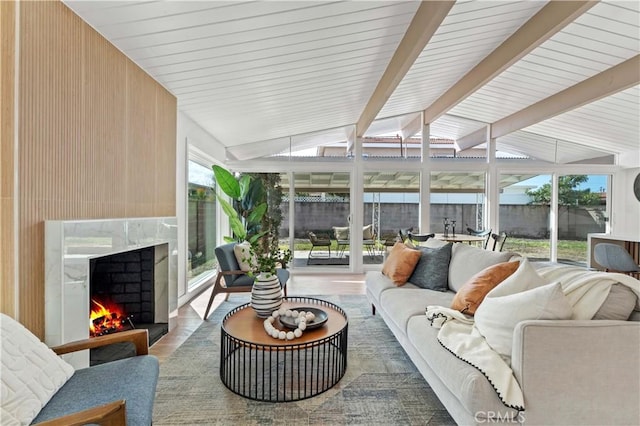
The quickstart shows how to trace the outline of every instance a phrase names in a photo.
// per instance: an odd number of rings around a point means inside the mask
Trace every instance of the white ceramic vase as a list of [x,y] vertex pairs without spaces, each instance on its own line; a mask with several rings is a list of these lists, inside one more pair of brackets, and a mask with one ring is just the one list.
[[263,318],[269,317],[273,311],[279,309],[282,304],[283,295],[279,279],[276,274],[272,274],[267,272],[262,272],[255,277],[251,295],[251,305],[258,317]]

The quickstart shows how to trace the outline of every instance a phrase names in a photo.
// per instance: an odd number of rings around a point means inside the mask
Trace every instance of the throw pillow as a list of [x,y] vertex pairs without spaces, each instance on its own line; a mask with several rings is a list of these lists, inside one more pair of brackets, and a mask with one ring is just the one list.
[[452,242],[438,248],[422,247],[418,248],[421,254],[418,262],[408,281],[422,288],[440,291],[448,291],[448,273],[451,254]]
[[415,267],[421,256],[421,251],[406,247],[402,242],[395,243],[383,265],[382,272],[385,276],[389,277],[396,286],[404,285],[413,272]]
[[496,297],[520,292],[545,285],[551,283],[539,275],[526,257],[520,259],[520,263],[515,272],[508,277],[501,283],[492,289],[487,295],[487,297],[490,295]]
[[234,253],[239,266],[241,271],[247,272],[251,270],[257,263],[250,253],[250,244],[248,241],[244,241],[244,242],[236,244],[234,247]]
[[502,252],[494,252],[466,244],[455,244],[452,250],[452,258],[450,263],[449,284],[450,289],[457,291],[475,274],[490,266],[498,263],[507,262],[512,259],[514,253]]
[[374,239],[374,236],[372,231],[373,229],[373,225],[371,224],[363,227],[363,239],[366,240],[370,240]]
[[335,238],[338,240],[348,240],[349,238],[349,227],[333,227],[334,233]]
[[517,261],[515,262],[509,262],[499,263],[484,269],[469,279],[457,292],[452,302],[451,308],[459,311],[464,314],[473,315],[485,297],[487,293],[515,272],[521,263]]
[[2,344],[0,350],[1,373],[2,419],[15,418],[22,424],[30,424],[44,406],[51,398],[67,381],[74,373],[74,368],[57,355],[22,325],[10,317],[4,314],[0,314],[0,329],[2,337]]
[[620,320],[625,321],[629,319],[635,307],[637,300],[636,294],[628,287],[620,283],[616,283],[611,286],[609,294],[600,308],[593,317],[594,320]]
[[475,313],[475,327],[485,338],[490,347],[498,353],[510,364],[512,350],[513,332],[518,323],[525,320],[547,320],[570,319],[573,313],[572,308],[562,290],[560,282],[555,282],[550,284],[524,291],[500,296],[492,296],[490,292]]

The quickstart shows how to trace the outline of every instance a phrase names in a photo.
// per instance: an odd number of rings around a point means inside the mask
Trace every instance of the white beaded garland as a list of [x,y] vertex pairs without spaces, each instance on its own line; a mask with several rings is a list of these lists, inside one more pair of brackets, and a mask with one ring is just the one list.
[[[307,312],[287,309],[281,307],[280,309],[273,311],[271,315],[263,322],[266,333],[275,339],[286,340],[292,340],[301,337],[304,331],[307,327],[306,323],[315,320],[315,315],[311,312]],[[285,332],[274,327],[275,319],[279,317],[287,317],[294,318],[294,322],[297,326],[296,330]]]

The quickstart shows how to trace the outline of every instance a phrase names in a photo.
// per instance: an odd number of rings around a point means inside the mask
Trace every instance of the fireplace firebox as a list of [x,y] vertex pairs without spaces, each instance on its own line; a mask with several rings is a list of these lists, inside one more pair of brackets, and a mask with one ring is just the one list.
[[[168,331],[168,323],[156,318],[156,270],[157,260],[164,256],[155,252],[166,250],[166,245],[147,247],[90,259],[89,283],[90,287],[89,297],[90,327],[89,333],[91,337],[143,328],[148,330],[150,347]],[[90,364],[94,365],[126,357],[135,354],[135,349],[130,343],[112,347],[92,349],[90,355]]]

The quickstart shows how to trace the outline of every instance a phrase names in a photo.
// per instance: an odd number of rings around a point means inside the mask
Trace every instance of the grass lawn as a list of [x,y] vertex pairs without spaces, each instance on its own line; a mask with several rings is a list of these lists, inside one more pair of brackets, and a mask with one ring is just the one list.
[[[510,251],[519,253],[532,258],[548,259],[550,252],[550,241],[547,239],[535,239],[513,238],[509,237],[505,243],[502,251]],[[558,259],[586,263],[587,241],[563,240],[558,240]],[[308,251],[311,247],[311,243],[306,239],[295,239],[295,251]],[[286,240],[281,240],[281,247],[285,249],[288,245]]]
[[[548,259],[550,252],[550,241],[547,239],[536,239],[508,238],[504,246],[503,251],[511,251],[519,253],[528,257]],[[558,259],[563,260],[567,260],[586,263],[587,241],[563,240],[558,240]]]

